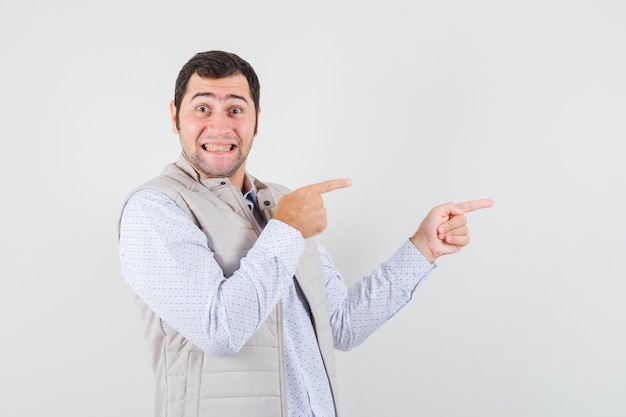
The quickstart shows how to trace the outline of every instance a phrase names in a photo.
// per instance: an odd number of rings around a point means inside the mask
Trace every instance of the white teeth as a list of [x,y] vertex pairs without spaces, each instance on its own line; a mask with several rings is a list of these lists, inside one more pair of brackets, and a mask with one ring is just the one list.
[[233,145],[220,145],[210,144],[206,144],[202,146],[206,151],[213,152],[218,152],[223,151],[221,152],[230,151],[232,146]]

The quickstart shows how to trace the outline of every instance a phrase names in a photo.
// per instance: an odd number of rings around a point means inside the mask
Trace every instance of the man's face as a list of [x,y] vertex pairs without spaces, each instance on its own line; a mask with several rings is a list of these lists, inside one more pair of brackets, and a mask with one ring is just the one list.
[[171,116],[174,132],[179,134],[183,151],[188,160],[202,177],[229,177],[233,183],[241,188],[245,170],[245,161],[253,143],[257,116],[246,78],[241,74],[219,79],[209,79],[193,74],[190,78],[178,112],[178,129],[176,122],[176,110],[173,101],[170,105]]

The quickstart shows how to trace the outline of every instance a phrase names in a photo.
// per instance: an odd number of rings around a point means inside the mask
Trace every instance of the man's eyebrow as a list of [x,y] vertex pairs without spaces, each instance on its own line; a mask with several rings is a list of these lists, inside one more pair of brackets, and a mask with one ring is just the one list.
[[[198,97],[215,97],[217,96],[213,93],[209,92],[199,92],[194,95],[191,99],[192,100],[196,99]],[[236,99],[244,101],[245,103],[249,103],[248,102],[244,96],[242,96],[235,94],[230,94],[226,95],[227,100],[228,99]]]

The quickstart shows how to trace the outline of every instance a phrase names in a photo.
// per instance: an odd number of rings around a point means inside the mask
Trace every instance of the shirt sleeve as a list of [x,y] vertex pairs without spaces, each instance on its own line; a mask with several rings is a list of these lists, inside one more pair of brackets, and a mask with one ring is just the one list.
[[120,224],[120,239],[119,254],[123,276],[134,291],[159,317],[204,351],[221,356],[237,353],[273,310],[287,285],[291,283],[298,262],[304,250],[304,240],[299,232],[278,220],[271,220],[245,258],[241,260],[240,269],[226,279],[210,248],[205,235],[176,203],[160,191],[144,189],[134,193],[125,205]]
[[419,284],[437,265],[428,262],[414,246],[407,240],[388,261],[383,263],[373,271],[371,275],[363,278],[348,289],[344,280],[334,265],[328,253],[324,248],[320,248],[321,257],[326,285],[332,330],[336,349],[349,350],[359,345],[380,326],[388,320],[410,301],[415,290]]

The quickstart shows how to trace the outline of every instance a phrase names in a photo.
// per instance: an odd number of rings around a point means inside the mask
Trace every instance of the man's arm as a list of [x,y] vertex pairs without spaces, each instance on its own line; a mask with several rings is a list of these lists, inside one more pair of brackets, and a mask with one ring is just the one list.
[[358,346],[375,330],[392,316],[410,300],[415,289],[421,281],[434,267],[434,261],[440,256],[456,252],[469,243],[469,231],[464,213],[493,206],[492,200],[484,199],[455,204],[447,203],[433,208],[424,219],[415,233],[388,261],[382,264],[369,276],[362,279],[348,289],[326,252],[322,251],[322,261],[326,282],[331,321],[336,347],[345,350]]
[[324,248],[320,248],[323,269],[326,285],[331,324],[336,349],[349,350],[358,346],[377,329],[394,315],[410,301],[415,290],[419,284],[437,266],[432,264],[417,251],[411,243],[407,240],[390,259],[380,265],[368,276],[361,279],[348,289],[343,278],[334,265],[329,255]]
[[304,249],[304,240],[298,231],[278,221],[270,221],[255,244],[232,277],[226,279],[207,244],[207,238],[183,210],[164,194],[154,190],[141,190],[130,198],[123,212],[120,229],[120,257],[123,275],[137,295],[160,317],[200,348],[215,355],[227,355],[236,353],[267,317],[279,300],[286,285],[291,285],[297,263]]

